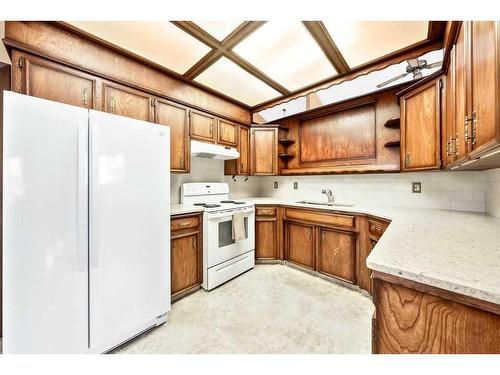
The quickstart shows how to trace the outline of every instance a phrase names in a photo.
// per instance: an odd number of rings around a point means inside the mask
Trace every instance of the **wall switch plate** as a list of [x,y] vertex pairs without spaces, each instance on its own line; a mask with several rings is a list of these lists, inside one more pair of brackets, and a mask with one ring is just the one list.
[[412,182],[412,193],[421,193],[421,182]]
[[298,189],[298,182],[294,182],[293,185],[293,189],[296,190]]
[[278,187],[278,183],[276,180],[274,183],[274,188],[277,189]]

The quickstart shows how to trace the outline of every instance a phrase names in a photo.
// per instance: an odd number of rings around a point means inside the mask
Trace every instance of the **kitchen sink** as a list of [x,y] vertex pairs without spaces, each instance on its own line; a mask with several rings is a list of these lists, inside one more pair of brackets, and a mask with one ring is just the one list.
[[352,207],[356,204],[348,203],[326,202],[322,201],[312,201],[302,200],[295,203],[312,205],[316,205],[334,207]]

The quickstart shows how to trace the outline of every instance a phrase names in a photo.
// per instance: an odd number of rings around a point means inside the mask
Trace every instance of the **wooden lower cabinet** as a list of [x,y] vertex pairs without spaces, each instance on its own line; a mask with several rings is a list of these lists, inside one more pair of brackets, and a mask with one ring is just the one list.
[[282,252],[282,231],[281,208],[274,206],[260,205],[256,206],[255,227],[255,256],[257,261],[277,261],[283,259]]
[[293,222],[287,222],[285,231],[286,241],[286,260],[297,265],[314,270],[315,268],[315,249],[314,226],[309,224],[305,224]]
[[319,273],[338,278],[350,283],[355,283],[356,279],[355,270],[356,244],[356,237],[354,233],[325,228],[319,228],[318,258],[317,263],[317,269]]
[[403,353],[408,354],[473,354],[500,353],[500,306],[493,307],[487,303],[467,297],[392,276],[376,273],[374,285],[374,301],[376,308],[373,330],[373,352],[383,354]]
[[203,280],[202,267],[202,254],[203,250],[202,237],[202,216],[198,214],[193,215],[185,215],[173,216],[171,220],[171,298],[175,300],[192,291],[198,289]]
[[330,277],[336,278],[349,283],[356,283],[356,266],[357,230],[354,226],[356,220],[354,216],[341,214],[322,210],[291,208],[286,208],[284,213],[285,227],[285,260],[296,265],[307,268]]

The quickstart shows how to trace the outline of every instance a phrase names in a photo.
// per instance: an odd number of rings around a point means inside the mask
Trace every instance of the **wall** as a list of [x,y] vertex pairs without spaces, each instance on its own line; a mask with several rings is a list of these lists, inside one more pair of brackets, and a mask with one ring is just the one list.
[[486,181],[486,212],[490,215],[500,218],[500,169],[495,169],[493,170],[485,171]]
[[246,182],[242,176],[236,177],[236,183],[228,176],[224,176],[224,161],[199,158],[191,158],[191,173],[187,174],[171,174],[171,204],[180,203],[180,198],[181,184],[189,182],[228,182],[230,189],[230,194],[231,198],[247,197],[260,195],[260,182],[258,177],[250,177]]
[[[320,193],[324,187],[332,190],[338,202],[350,202],[358,204],[373,204],[389,206],[416,207],[459,210],[485,212],[485,172],[471,172],[432,172],[381,174],[349,175],[274,177],[261,177],[261,196],[275,196],[295,200],[307,199],[316,200],[326,200],[325,196]],[[422,182],[422,193],[418,194],[411,192],[411,182]],[[298,181],[298,190],[293,190],[293,181]],[[278,181],[279,185],[278,189],[273,188],[273,181]]]
[[0,67],[2,64],[6,64],[10,65],[10,59],[6,49],[4,45],[1,41],[5,36],[5,21],[0,21]]

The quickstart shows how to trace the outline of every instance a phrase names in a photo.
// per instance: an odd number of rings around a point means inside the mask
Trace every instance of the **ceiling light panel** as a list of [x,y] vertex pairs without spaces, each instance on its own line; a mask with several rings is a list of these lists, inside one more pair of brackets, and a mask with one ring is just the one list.
[[221,41],[237,28],[243,21],[194,21],[195,23],[215,38],[220,41]]
[[314,83],[337,73],[321,49],[302,23],[298,21],[286,22],[270,21],[263,25],[235,47],[233,51],[239,55],[289,90],[295,90]]
[[428,30],[428,21],[322,21],[347,63],[352,68],[381,57],[385,55],[426,39]]
[[196,81],[224,94],[242,102],[248,105],[252,106],[270,99],[280,96],[280,93],[238,66],[227,58],[223,57],[195,78]]
[[168,21],[156,22],[114,21],[72,21],[68,23],[80,29],[115,45],[125,49],[180,74],[184,73],[207,53],[211,50],[210,48],[177,27]]

